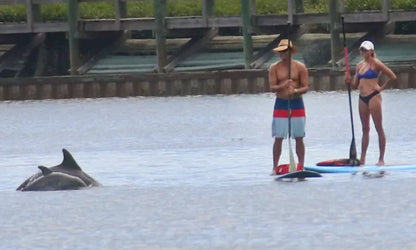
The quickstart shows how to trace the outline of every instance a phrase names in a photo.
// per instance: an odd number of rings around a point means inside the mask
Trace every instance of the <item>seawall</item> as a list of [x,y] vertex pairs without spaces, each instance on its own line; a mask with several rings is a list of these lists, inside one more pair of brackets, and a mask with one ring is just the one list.
[[[125,74],[110,75],[38,77],[32,78],[0,78],[0,100],[33,100],[79,98],[125,97],[138,96],[164,96],[234,94],[269,92],[269,87],[267,70],[235,70],[225,71],[191,72]],[[309,69],[310,79],[310,90],[322,91],[345,90],[344,77],[344,72],[340,70],[322,69]],[[416,88],[416,68],[412,65],[401,65],[397,66],[390,66],[399,78],[392,88],[403,89]]]

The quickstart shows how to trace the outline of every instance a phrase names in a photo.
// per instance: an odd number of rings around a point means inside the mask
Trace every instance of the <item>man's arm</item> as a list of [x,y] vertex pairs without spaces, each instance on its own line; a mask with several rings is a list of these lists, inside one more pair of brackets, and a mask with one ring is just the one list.
[[269,69],[268,75],[269,79],[270,89],[272,92],[278,92],[282,90],[288,84],[287,81],[283,81],[279,82],[278,80],[277,73],[276,67],[277,69],[277,64],[273,64]]
[[309,75],[308,70],[304,64],[300,64],[299,62],[299,76],[300,84],[299,82],[300,87],[295,89],[294,90],[294,94],[298,94],[299,95],[304,94],[308,91],[309,87],[309,83],[308,85],[309,79]]

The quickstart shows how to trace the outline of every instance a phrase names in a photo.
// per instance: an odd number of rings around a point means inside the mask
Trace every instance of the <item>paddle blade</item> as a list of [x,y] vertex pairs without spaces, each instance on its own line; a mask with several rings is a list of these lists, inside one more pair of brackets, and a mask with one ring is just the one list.
[[352,139],[350,147],[350,159],[354,159],[357,158],[356,148],[355,141],[356,140]]
[[357,154],[356,150],[355,139],[353,138],[351,142],[350,149],[350,156],[349,154],[350,165],[355,166],[361,165],[360,164],[360,163],[358,159],[357,158]]
[[290,138],[288,138],[289,142],[289,159],[290,161],[289,166],[290,164],[289,168],[289,172],[293,172],[297,171],[297,167],[294,159],[294,156],[291,145]]

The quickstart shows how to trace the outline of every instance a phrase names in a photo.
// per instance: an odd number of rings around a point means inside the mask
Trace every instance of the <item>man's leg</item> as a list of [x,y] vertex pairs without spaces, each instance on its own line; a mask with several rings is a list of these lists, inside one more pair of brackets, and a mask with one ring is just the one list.
[[272,175],[276,175],[276,170],[278,166],[279,161],[281,154],[282,148],[282,144],[283,138],[275,138],[274,144],[273,147],[273,170],[271,174]]
[[298,161],[299,163],[302,167],[304,166],[305,152],[305,147],[303,139],[303,137],[297,137],[296,139],[295,137],[296,143],[296,153],[298,157]]

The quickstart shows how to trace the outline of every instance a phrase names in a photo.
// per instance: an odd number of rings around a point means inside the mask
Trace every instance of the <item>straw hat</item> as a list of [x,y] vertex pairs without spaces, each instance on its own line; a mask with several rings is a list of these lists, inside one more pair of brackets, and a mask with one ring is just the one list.
[[289,47],[290,47],[291,53],[295,54],[294,53],[298,52],[298,48],[297,47],[293,45],[292,41],[290,41],[290,46],[287,45],[289,44],[289,43],[288,39],[282,39],[279,43],[278,47],[277,47],[273,49],[273,52],[279,52],[287,50],[288,48]]

